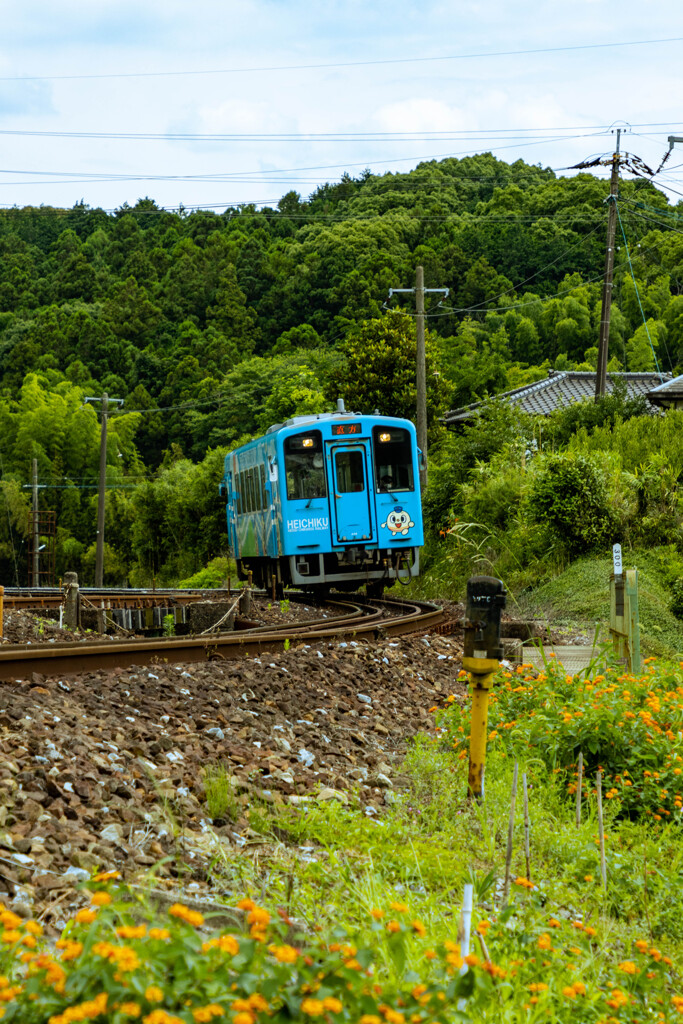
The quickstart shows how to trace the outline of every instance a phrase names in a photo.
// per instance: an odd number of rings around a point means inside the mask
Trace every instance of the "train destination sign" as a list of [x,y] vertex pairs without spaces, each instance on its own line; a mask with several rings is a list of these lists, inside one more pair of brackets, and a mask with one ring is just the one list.
[[352,435],[362,434],[361,423],[345,423],[343,424],[333,424],[331,430],[333,436]]

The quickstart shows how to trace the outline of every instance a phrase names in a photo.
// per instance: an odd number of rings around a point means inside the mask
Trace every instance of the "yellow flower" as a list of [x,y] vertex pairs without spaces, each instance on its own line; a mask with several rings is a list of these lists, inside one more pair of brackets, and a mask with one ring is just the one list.
[[390,905],[391,909],[398,913],[404,913],[408,912],[408,907],[405,903],[399,902],[391,902]]
[[102,907],[112,903],[111,897],[108,893],[100,891],[95,893],[91,897],[91,904],[97,907]]
[[222,1007],[217,1004],[210,1004],[206,1006],[198,1008],[192,1011],[192,1015],[195,1021],[201,1024],[206,1024],[211,1021],[214,1017],[219,1017],[224,1016],[224,1011]]
[[154,1010],[143,1018],[143,1024],[185,1024],[185,1022],[179,1017],[172,1015],[161,1009]]
[[301,1004],[300,1011],[308,1016],[322,1016],[325,1010],[323,1001],[311,998],[305,998]]
[[74,918],[75,922],[82,924],[90,924],[95,920],[97,915],[96,912],[88,908],[83,908],[77,912]]
[[129,939],[144,938],[146,934],[147,930],[145,925],[134,926],[126,925],[117,928],[116,933],[120,938]]
[[269,947],[269,951],[274,955],[276,960],[281,963],[294,963],[299,955],[297,950],[290,945],[285,944],[280,946],[273,946]]
[[374,908],[369,912],[373,918],[378,921],[382,919],[385,915],[384,910],[378,908]]
[[208,952],[210,949],[215,948],[222,952],[225,952],[233,956],[239,952],[239,944],[233,936],[229,935],[221,935],[223,936],[209,940],[201,945],[203,952]]
[[109,871],[107,872],[102,872],[94,875],[92,881],[98,883],[109,881],[115,879],[122,877],[119,871]]
[[342,1011],[343,1005],[341,1001],[334,997],[327,997],[322,1000],[325,1010],[334,1013],[338,1013]]
[[552,948],[551,939],[547,933],[543,933],[538,939],[537,944],[539,949],[544,950],[549,950]]
[[158,986],[154,985],[149,985],[145,991],[145,997],[148,1002],[160,1002],[163,1000],[164,996],[162,989]]
[[640,973],[636,965],[633,961],[625,961],[618,964],[618,969],[624,973],[631,975],[636,975],[634,974]]
[[19,928],[22,924],[22,918],[21,918],[13,912],[4,909],[0,914],[0,922],[4,928],[14,930]]
[[178,903],[172,905],[168,912],[171,915],[195,927],[200,927],[204,922],[204,917],[200,912],[191,910],[182,904]]
[[136,1018],[140,1016],[142,1011],[138,1004],[131,1001],[121,1003],[119,1008],[120,1012],[126,1016],[133,1018]]
[[149,938],[155,940],[166,940],[170,939],[170,933],[168,929],[160,928],[150,928],[149,933]]
[[562,994],[567,998],[572,999],[576,998],[576,992],[573,986],[565,986],[562,990]]

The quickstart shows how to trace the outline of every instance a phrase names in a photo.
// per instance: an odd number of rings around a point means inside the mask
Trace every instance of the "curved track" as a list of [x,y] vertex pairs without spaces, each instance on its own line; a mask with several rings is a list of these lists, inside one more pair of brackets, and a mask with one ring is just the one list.
[[424,602],[393,600],[371,601],[353,594],[350,598],[332,596],[325,605],[339,611],[334,617],[274,626],[260,626],[247,630],[202,636],[186,636],[167,639],[121,639],[13,645],[0,648],[0,679],[25,678],[33,672],[50,675],[75,673],[164,662],[176,664],[240,657],[283,647],[285,643],[327,641],[341,636],[362,639],[370,639],[429,629],[442,621],[444,611],[436,605]]

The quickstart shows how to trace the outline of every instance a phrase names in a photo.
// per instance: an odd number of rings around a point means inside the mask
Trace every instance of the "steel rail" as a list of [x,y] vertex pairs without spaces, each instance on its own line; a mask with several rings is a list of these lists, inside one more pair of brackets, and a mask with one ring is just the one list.
[[208,636],[187,636],[170,638],[105,640],[12,645],[0,647],[0,680],[27,678],[33,673],[44,675],[68,675],[99,670],[159,664],[184,664],[236,658],[282,649],[287,643],[331,641],[340,637],[368,640],[429,628],[438,624],[443,618],[442,608],[430,603],[395,600],[354,602],[334,598],[329,603],[346,611],[336,618],[256,628]]
[[[139,609],[154,607],[181,606],[209,600],[213,601],[228,600],[237,593],[234,589],[230,592],[226,589],[131,589],[127,588],[113,589],[80,588],[80,593],[90,602],[106,609],[116,608]],[[64,602],[64,592],[58,588],[12,588],[6,587],[4,593],[4,607],[9,610],[39,610],[45,608],[59,608]]]

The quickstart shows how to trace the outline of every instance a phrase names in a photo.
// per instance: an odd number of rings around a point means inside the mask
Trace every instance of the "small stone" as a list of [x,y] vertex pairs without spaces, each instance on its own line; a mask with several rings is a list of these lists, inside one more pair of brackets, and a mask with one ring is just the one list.
[[393,789],[393,784],[390,778],[384,773],[379,772],[374,774],[369,778],[369,782],[371,785],[379,787],[383,789]]
[[342,791],[326,787],[317,794],[316,800],[319,802],[326,802],[331,800],[335,800],[345,805],[348,804],[348,795]]
[[360,693],[357,694],[357,699],[361,702],[365,704],[372,705],[372,699],[370,696]]
[[114,823],[106,826],[100,833],[100,837],[104,842],[120,843],[122,839],[122,830],[120,825]]

